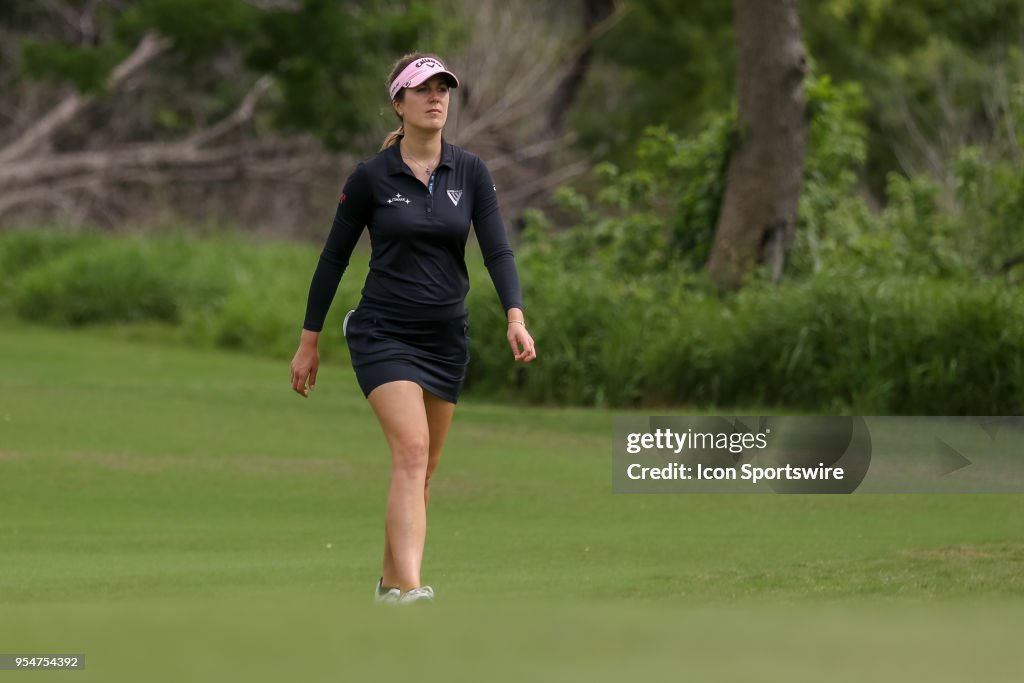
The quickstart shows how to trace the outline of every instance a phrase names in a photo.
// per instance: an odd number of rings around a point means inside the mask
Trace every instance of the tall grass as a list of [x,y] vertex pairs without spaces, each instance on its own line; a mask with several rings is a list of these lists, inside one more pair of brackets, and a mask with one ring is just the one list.
[[[754,286],[733,297],[719,298],[686,276],[668,272],[617,277],[602,267],[559,263],[558,259],[525,251],[519,259],[528,325],[538,344],[539,360],[527,367],[515,365],[506,340],[503,312],[475,248],[470,247],[471,364],[466,390],[495,398],[533,403],[620,406],[691,405],[726,407],[755,405],[788,409],[876,414],[1018,414],[1024,399],[1024,293],[995,284],[891,276],[872,279],[817,276],[778,287]],[[120,238],[46,232],[16,232],[0,235],[0,309],[25,319],[56,325],[158,325],[157,331],[197,346],[228,348],[285,359],[293,354],[302,323],[310,278],[319,255],[316,247],[281,243],[253,244],[238,238],[197,239],[185,237]],[[339,324],[346,310],[356,305],[366,272],[367,253],[357,251],[337,293],[320,348],[326,359],[347,357]]]

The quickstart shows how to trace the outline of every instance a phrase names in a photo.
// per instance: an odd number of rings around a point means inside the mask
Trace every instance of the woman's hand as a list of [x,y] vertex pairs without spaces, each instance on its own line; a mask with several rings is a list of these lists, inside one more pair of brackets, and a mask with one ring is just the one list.
[[314,389],[320,360],[317,344],[319,333],[303,329],[299,347],[291,363],[291,381],[294,391],[305,397],[309,396],[310,392]]
[[513,352],[515,361],[523,363],[528,363],[536,358],[536,353],[534,341],[532,337],[527,330],[524,323],[516,319],[510,319],[508,325],[507,338]]

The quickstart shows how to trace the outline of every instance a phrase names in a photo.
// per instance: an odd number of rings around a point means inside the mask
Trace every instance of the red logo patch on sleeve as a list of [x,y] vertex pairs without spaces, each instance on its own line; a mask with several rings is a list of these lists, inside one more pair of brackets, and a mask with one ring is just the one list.
[[339,196],[338,204],[342,204],[346,199],[347,197],[345,193],[341,193],[340,198]]

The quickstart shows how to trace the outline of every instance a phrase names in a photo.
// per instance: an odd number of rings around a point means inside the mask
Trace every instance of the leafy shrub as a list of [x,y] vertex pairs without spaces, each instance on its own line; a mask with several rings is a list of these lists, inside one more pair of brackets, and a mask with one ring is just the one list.
[[[313,247],[285,244],[255,245],[229,235],[211,239],[177,236],[130,239],[90,234],[76,235],[39,230],[0,234],[0,264],[5,264],[4,288],[0,290],[0,310],[8,310],[25,319],[63,325],[162,323],[177,326],[182,339],[197,346],[233,349],[285,358],[294,354],[302,324],[309,284],[319,251]],[[325,326],[320,349],[325,360],[346,354],[340,323],[347,309],[356,305],[366,270],[366,254],[357,251],[341,284]]]
[[[540,349],[537,362],[526,367],[514,364],[505,337],[504,316],[479,255],[470,248],[471,361],[467,389],[476,395],[534,403],[621,406],[749,407],[873,414],[1017,414],[1024,403],[1024,293],[1000,283],[920,276],[844,277],[828,271],[780,286],[755,285],[722,300],[702,277],[682,269],[633,273],[585,260],[565,260],[540,231],[528,235],[518,254],[528,321]],[[254,245],[228,240],[94,238],[23,268],[13,282],[15,309],[26,318],[60,324],[160,321],[178,326],[174,337],[191,343],[288,358],[295,350],[317,248],[288,245]],[[365,269],[365,252],[357,252],[335,299],[320,347],[324,358],[346,357],[339,322],[358,299]],[[0,254],[45,252],[52,237],[0,235]]]
[[51,262],[66,251],[85,248],[98,242],[96,236],[86,233],[76,233],[54,230],[18,230],[0,234],[0,312],[8,312],[12,305],[12,300],[15,284],[21,274],[42,264]]
[[665,275],[629,285],[595,273],[586,275],[524,261],[522,268],[528,286],[527,315],[539,349],[538,361],[529,368],[514,367],[502,335],[504,328],[497,319],[485,342],[473,345],[472,386],[483,393],[530,402],[624,406],[686,405],[729,408],[739,406],[869,414],[1017,414],[1024,402],[1024,295],[994,283],[975,284],[919,278],[843,279],[824,275],[776,287],[754,286],[727,300],[718,299],[699,279]]
[[[707,130],[693,138],[683,139],[661,126],[647,128],[638,146],[636,165],[628,171],[609,163],[598,164],[592,173],[593,198],[569,187],[561,187],[555,195],[563,209],[577,220],[575,227],[557,233],[547,232],[545,239],[570,256],[601,260],[606,266],[625,271],[638,272],[685,266],[695,270],[703,265],[710,251],[725,183],[725,171],[734,128],[734,115],[717,116]],[[535,231],[546,225],[544,216],[534,213],[527,218]]]
[[15,311],[25,319],[72,325],[106,322],[132,322],[150,320],[177,322],[181,316],[183,285],[176,277],[177,266],[181,263],[181,254],[154,244],[136,240],[110,242],[92,248],[69,251],[27,273],[15,287],[13,302]]

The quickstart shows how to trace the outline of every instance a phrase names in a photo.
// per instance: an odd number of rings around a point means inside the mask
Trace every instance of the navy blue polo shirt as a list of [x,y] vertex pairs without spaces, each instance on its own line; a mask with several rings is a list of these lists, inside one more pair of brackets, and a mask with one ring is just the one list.
[[320,332],[341,278],[364,227],[369,229],[372,253],[359,307],[408,319],[447,319],[465,315],[469,280],[465,260],[465,247],[472,222],[490,276],[505,310],[522,307],[520,284],[514,258],[505,232],[491,175],[481,159],[469,152],[442,140],[442,156],[428,189],[404,163],[397,143],[359,165],[347,181],[339,200],[334,221],[311,282],[304,328]]

